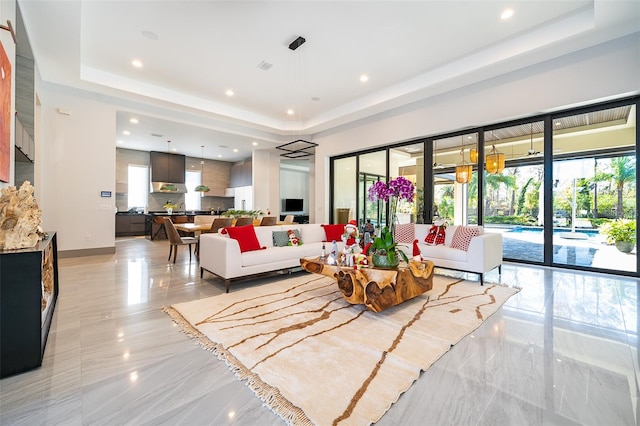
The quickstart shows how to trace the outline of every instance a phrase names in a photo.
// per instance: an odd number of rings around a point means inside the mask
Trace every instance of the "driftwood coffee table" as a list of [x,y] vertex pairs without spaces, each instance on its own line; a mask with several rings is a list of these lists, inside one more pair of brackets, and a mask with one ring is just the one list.
[[369,311],[380,312],[385,309],[403,302],[432,289],[434,264],[430,261],[417,262],[411,259],[407,267],[399,267],[395,269],[381,269],[373,267],[358,269],[325,264],[318,258],[302,258],[299,263],[306,271],[331,277],[336,279],[345,300],[352,304],[364,304]]

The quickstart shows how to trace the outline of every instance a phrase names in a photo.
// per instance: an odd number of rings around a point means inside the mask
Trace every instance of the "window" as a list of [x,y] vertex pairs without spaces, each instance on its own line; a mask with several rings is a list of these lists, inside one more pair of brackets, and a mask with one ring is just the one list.
[[138,207],[139,208],[143,208],[147,206],[147,201],[149,194],[149,170],[147,166],[133,165],[128,165],[128,189],[127,208],[129,209]]
[[201,201],[202,193],[193,190],[197,186],[201,184],[201,171],[186,171],[185,176],[185,183],[187,187],[189,192],[185,193],[185,210],[190,211],[201,210]]

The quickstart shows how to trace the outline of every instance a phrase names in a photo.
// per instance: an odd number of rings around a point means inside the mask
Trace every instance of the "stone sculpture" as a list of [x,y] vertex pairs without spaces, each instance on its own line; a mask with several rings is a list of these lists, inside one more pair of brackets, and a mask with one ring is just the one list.
[[40,239],[41,212],[33,195],[34,188],[29,181],[24,181],[18,190],[15,186],[10,186],[2,189],[2,194],[0,197],[0,249],[10,250],[15,249],[27,248],[35,246]]

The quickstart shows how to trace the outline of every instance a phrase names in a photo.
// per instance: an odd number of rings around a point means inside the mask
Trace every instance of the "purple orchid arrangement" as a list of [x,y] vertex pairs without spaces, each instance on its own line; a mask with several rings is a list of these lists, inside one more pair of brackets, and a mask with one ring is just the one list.
[[368,195],[368,199],[371,201],[379,201],[377,200],[387,201],[391,198],[402,199],[412,203],[414,196],[415,188],[413,183],[404,177],[401,176],[391,180],[387,184],[381,181],[376,182],[369,188]]

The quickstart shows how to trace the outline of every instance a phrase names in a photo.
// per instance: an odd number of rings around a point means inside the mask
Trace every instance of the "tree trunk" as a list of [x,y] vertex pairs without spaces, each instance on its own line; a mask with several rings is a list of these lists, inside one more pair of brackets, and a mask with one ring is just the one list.
[[434,264],[430,261],[418,262],[411,259],[407,267],[401,267],[394,269],[363,268],[358,270],[352,268],[340,267],[333,265],[326,265],[317,258],[313,259],[302,258],[300,263],[303,268],[309,272],[325,275],[336,279],[338,287],[342,293],[345,300],[352,304],[364,304],[369,311],[380,312],[385,309],[403,302],[432,289]]
[[617,191],[618,199],[616,217],[619,219],[623,217],[623,190],[624,184],[620,182],[617,186]]

